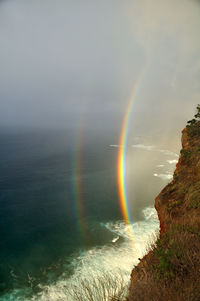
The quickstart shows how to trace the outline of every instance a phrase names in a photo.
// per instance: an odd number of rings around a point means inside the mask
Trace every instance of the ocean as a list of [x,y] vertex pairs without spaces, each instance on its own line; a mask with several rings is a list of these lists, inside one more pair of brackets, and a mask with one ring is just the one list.
[[105,133],[89,130],[78,137],[74,131],[64,130],[4,130],[0,131],[0,164],[1,168],[0,181],[0,230],[1,234],[0,249],[0,300],[78,300],[72,292],[78,288],[83,300],[89,300],[82,283],[92,284],[95,279],[100,279],[106,275],[114,281],[121,275],[127,286],[130,276],[130,272],[140,257],[144,255],[148,248],[148,244],[154,240],[159,228],[159,224],[156,212],[153,206],[155,197],[171,178],[178,156],[170,150],[160,148],[149,143],[149,139],[142,137],[134,137],[128,147],[127,160],[127,188],[130,204],[131,215],[133,219],[129,225],[124,222],[118,193],[117,170],[117,161],[119,148],[118,141],[118,133],[112,131]]

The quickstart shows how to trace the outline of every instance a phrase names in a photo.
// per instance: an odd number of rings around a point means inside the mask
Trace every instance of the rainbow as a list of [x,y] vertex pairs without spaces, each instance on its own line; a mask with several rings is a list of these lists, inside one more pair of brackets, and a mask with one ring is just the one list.
[[79,128],[80,128],[77,136],[75,145],[74,149],[73,171],[73,192],[72,190],[74,201],[74,208],[76,215],[77,227],[79,231],[81,242],[86,245],[88,244],[87,230],[86,219],[83,196],[81,176],[82,172],[81,165],[82,167],[81,161],[82,163],[81,150],[82,143],[83,137],[83,129],[82,120],[81,120]]
[[[127,143],[130,129],[130,125],[131,117],[133,109],[133,103],[136,97],[140,83],[144,73],[145,69],[143,68],[139,75],[130,98],[123,121],[120,137],[119,145],[120,145],[117,164],[117,169],[118,187],[120,200],[120,204],[124,220],[127,224],[131,226],[130,236],[133,238],[133,231],[131,213],[129,207],[128,197],[127,193],[126,182],[126,165]],[[86,214],[84,206],[82,189],[81,172],[81,160],[82,162],[81,153],[81,148],[83,136],[83,117],[80,122],[79,131],[76,139],[74,155],[73,166],[74,175],[73,184],[73,194],[75,210],[77,217],[77,224],[82,242],[87,245],[88,243],[87,227],[86,222]]]
[[127,143],[130,130],[130,125],[131,117],[133,110],[133,104],[137,94],[144,72],[146,68],[143,68],[139,75],[137,80],[135,84],[130,98],[128,104],[125,115],[123,121],[120,137],[119,146],[118,160],[117,165],[117,173],[118,185],[120,204],[122,212],[123,217],[126,223],[126,224],[131,225],[132,223],[131,210],[130,212],[128,197],[127,193],[126,178],[126,165]]

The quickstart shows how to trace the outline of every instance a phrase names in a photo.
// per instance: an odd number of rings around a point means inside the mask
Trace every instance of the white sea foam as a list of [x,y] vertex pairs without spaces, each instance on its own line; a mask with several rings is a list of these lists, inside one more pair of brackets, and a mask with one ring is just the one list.
[[[113,281],[114,285],[120,286],[122,282],[125,284],[124,293],[128,287],[131,271],[134,265],[138,263],[140,258],[147,252],[148,245],[155,241],[159,228],[159,224],[156,210],[153,208],[147,208],[143,210],[144,220],[128,225],[124,221],[102,223],[98,226],[104,227],[113,233],[113,239],[111,243],[102,247],[91,248],[91,249],[73,258],[71,264],[74,268],[74,274],[70,277],[68,276],[68,272],[62,274],[55,283],[48,285],[38,285],[38,293],[31,298],[25,298],[25,292],[29,289],[27,288],[15,290],[13,292],[1,300],[30,301],[73,301],[77,300],[88,301],[88,297],[85,286],[89,286],[92,284],[96,286],[99,294],[99,287],[98,280],[106,277],[105,281]],[[73,293],[81,294],[81,299],[77,299]],[[102,299],[96,298],[99,300],[109,300],[109,298],[102,297]]]
[[159,149],[158,150],[158,151],[166,155],[171,155],[172,156],[179,157],[179,155],[171,151],[167,150],[163,149],[165,150]]
[[108,146],[112,147],[116,147],[117,148],[121,146],[116,144],[112,144]]
[[138,148],[142,149],[149,150],[149,151],[154,150],[155,147],[150,145],[151,146],[147,145],[139,144],[135,144],[131,146],[134,148]]
[[179,161],[175,159],[176,160],[168,160],[166,161],[170,164],[175,164]]
[[[153,151],[162,153],[167,156],[172,156],[177,158],[180,156],[174,152],[171,151],[166,149],[159,149],[152,145],[136,144],[131,145],[132,149],[133,148],[143,149],[149,151]],[[177,159],[170,159],[172,160],[168,160],[166,161],[170,164],[173,164],[178,162]],[[111,144],[108,146],[118,148],[122,146],[115,144]],[[158,167],[162,167],[165,165],[158,165]]]
[[160,168],[165,166],[162,164],[155,166],[158,167]]
[[174,177],[173,176],[172,174],[160,174],[154,173],[153,175],[156,177],[158,177],[164,180],[170,180]]
[[114,238],[112,240],[113,244],[114,243],[119,240],[119,236],[118,236]]
[[179,155],[171,151],[164,149],[158,149],[154,146],[150,145],[136,144],[132,145],[133,148],[138,148],[147,150],[151,151],[155,151],[165,154],[163,155],[168,155],[176,157],[179,157]]
[[[158,232],[159,226],[157,214],[154,208],[147,208],[143,211],[144,219],[145,220],[137,222],[132,225],[126,225],[123,221],[115,222],[111,222],[104,224],[100,224],[112,232],[114,236],[113,241],[112,239],[113,244],[104,246],[100,248],[93,248],[82,254],[77,258],[74,259],[74,263],[76,267],[74,273],[70,278],[66,278],[66,275],[62,275],[55,284],[43,286],[40,286],[41,292],[31,299],[33,300],[44,301],[50,301],[67,300],[74,301],[73,297],[72,288],[81,289],[81,284],[86,281],[89,284],[94,282],[94,280],[107,275],[114,278],[121,275],[128,285],[131,271],[134,265],[138,264],[138,258],[143,256],[146,252],[148,243],[156,238],[154,234]],[[84,295],[84,289],[82,292],[82,300],[87,301],[87,296]],[[129,234],[134,232],[134,235]]]

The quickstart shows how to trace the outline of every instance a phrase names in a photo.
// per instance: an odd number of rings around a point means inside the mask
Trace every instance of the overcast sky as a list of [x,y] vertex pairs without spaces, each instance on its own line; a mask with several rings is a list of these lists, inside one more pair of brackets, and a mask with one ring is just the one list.
[[199,33],[200,25],[200,1],[189,0],[74,0],[5,0],[0,2],[0,126],[33,126],[48,127],[76,125],[83,122],[91,126],[97,124],[106,127],[111,125],[120,127],[135,82],[142,68],[145,69],[134,104],[133,127],[155,128],[164,123],[170,126],[183,127],[186,120],[192,117],[196,104],[200,102],[200,37]]

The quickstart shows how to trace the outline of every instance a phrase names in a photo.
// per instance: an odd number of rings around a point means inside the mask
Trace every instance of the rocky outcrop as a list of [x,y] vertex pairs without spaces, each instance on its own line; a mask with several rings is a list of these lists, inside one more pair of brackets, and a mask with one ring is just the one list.
[[173,179],[161,192],[155,199],[155,207],[157,211],[160,222],[160,236],[157,241],[156,245],[151,247],[148,253],[133,270],[131,276],[131,283],[129,293],[128,301],[164,301],[168,300],[173,301],[195,301],[200,300],[200,121],[194,120],[182,132],[182,149],[180,152],[180,157],[174,173]]

